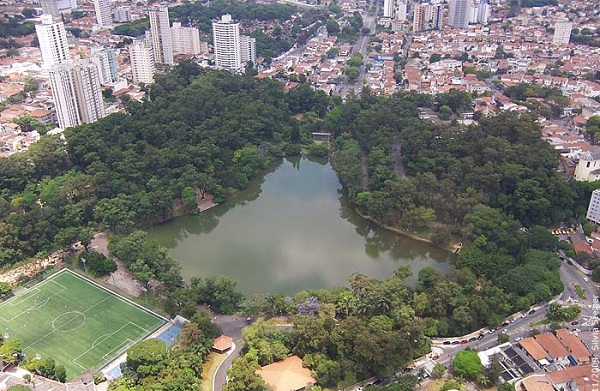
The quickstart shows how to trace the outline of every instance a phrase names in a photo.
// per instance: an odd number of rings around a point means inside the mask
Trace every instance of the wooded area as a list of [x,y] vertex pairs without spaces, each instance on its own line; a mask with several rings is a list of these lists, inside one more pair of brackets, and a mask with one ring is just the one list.
[[[560,262],[554,253],[558,241],[544,226],[560,221],[571,221],[586,208],[593,185],[569,183],[556,171],[556,152],[540,138],[540,129],[532,115],[509,112],[480,120],[477,125],[465,126],[448,120],[443,126],[418,119],[420,106],[438,111],[443,105],[455,115],[471,108],[471,96],[455,91],[431,97],[407,92],[379,98],[364,90],[361,99],[350,95],[345,102],[304,85],[287,93],[278,82],[200,68],[184,60],[169,75],[159,75],[143,102],[129,102],[127,113],[113,114],[97,122],[65,130],[66,143],[57,137],[45,136],[25,152],[0,161],[0,265],[5,266],[82,241],[86,245],[94,232],[109,228],[114,234],[108,246],[145,286],[164,299],[166,311],[193,317],[202,302],[220,314],[241,310],[250,316],[292,314],[295,327],[290,334],[273,331],[267,323],[258,322],[246,331],[245,359],[253,365],[238,365],[241,390],[257,379],[248,369],[298,353],[324,386],[344,385],[369,376],[385,376],[429,349],[429,336],[460,335],[485,325],[497,326],[510,314],[557,295],[563,288],[557,272]],[[244,188],[269,160],[300,151],[300,144],[309,145],[311,131],[332,132],[332,161],[352,205],[377,220],[398,229],[423,232],[438,245],[460,240],[465,244],[452,270],[444,275],[428,267],[419,272],[416,290],[403,283],[412,271],[400,267],[387,281],[356,274],[349,276],[349,287],[301,292],[289,299],[278,293],[244,298],[230,279],[200,275],[184,287],[178,264],[164,248],[147,241],[144,232],[132,229],[173,217],[177,209],[194,210],[194,194],[212,193],[217,201],[225,200],[228,190]],[[157,363],[131,364],[124,380],[113,387],[167,389],[178,383],[159,380],[164,374],[182,371],[181,378],[198,375],[203,359],[190,360],[190,352],[206,352],[208,331],[193,331],[191,349],[164,353],[161,346],[143,346],[139,349],[157,351]],[[398,156],[408,176],[398,176]],[[158,288],[151,287],[151,281],[161,281]],[[300,121],[291,117],[303,113]]]

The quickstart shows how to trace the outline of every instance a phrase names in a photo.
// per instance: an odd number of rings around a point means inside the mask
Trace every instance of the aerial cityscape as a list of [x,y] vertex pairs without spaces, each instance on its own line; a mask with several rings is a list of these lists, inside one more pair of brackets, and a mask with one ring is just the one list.
[[593,0],[5,0],[0,3],[0,333],[0,390],[95,391],[379,391],[597,391],[600,387],[600,143],[600,2]]

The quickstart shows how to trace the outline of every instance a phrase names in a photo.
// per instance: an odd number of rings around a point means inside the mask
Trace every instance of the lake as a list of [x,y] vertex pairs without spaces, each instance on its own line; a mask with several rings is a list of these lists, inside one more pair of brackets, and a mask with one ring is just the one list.
[[292,295],[302,290],[326,288],[347,284],[347,278],[355,272],[378,278],[387,278],[401,265],[411,265],[414,274],[407,282],[414,287],[418,271],[426,265],[445,272],[449,267],[450,254],[433,246],[391,233],[362,218],[349,208],[341,190],[341,184],[329,161],[304,158],[289,158],[269,167],[261,177],[251,182],[249,188],[233,195],[229,201],[201,214],[182,217],[150,228],[148,237],[169,248],[172,256],[181,263],[183,277],[187,280],[194,276],[225,275],[237,281],[239,290],[247,294],[280,292],[286,295]]

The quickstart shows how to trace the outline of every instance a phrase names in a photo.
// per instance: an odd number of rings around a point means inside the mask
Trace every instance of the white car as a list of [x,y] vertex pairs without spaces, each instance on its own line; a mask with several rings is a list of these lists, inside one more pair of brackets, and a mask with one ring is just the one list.
[[520,341],[524,338],[520,337],[516,337],[515,339],[515,343],[516,342]]

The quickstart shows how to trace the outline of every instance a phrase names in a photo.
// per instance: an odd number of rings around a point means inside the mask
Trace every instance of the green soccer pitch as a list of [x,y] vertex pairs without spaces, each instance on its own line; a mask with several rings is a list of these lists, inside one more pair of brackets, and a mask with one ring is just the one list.
[[23,351],[27,357],[34,357],[37,353],[42,357],[52,357],[57,363],[65,366],[68,379],[73,379],[88,369],[97,370],[106,365],[133,344],[144,338],[164,324],[166,320],[136,305],[65,269],[27,290],[27,292],[0,304],[0,332],[6,337],[20,339]]

